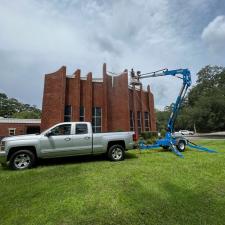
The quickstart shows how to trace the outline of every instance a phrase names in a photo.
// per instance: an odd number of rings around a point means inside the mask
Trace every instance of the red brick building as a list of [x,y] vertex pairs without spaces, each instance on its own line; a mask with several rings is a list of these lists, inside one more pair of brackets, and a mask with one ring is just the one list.
[[92,122],[94,132],[125,131],[134,130],[138,132],[147,131],[156,131],[156,124],[154,110],[154,99],[149,87],[143,91],[141,86],[138,91],[134,86],[132,87],[128,86],[128,73],[126,69],[120,76],[111,76],[107,74],[106,65],[105,63],[103,66],[103,77],[100,79],[92,78],[92,73],[88,73],[86,77],[81,77],[81,71],[77,69],[72,76],[67,76],[66,71],[66,67],[64,66],[57,71],[53,73],[45,75],[45,80],[43,100],[41,126],[41,130],[44,130],[57,123],[65,121],[87,121]]
[[0,118],[0,140],[2,137],[9,136],[27,134],[38,133],[40,132],[40,128],[41,120],[39,119],[26,119],[8,118]]

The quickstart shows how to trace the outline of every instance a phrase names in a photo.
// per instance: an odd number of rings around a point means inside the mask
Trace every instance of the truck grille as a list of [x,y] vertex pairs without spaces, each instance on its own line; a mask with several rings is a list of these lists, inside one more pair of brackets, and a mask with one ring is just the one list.
[[4,151],[5,149],[5,142],[1,141],[0,144],[0,151]]

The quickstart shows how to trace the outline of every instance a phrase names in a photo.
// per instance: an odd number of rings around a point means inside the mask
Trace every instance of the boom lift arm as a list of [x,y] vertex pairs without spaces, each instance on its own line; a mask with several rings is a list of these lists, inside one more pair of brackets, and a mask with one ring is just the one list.
[[165,137],[156,141],[156,143],[152,145],[146,145],[142,142],[139,146],[141,150],[147,149],[151,149],[159,147],[163,147],[164,149],[168,149],[172,150],[175,154],[181,157],[183,157],[183,156],[180,152],[180,151],[184,151],[185,147],[185,145],[187,145],[192,148],[202,151],[213,152],[217,152],[197,145],[182,137],[177,137],[173,136],[174,129],[174,125],[180,108],[188,89],[191,85],[191,74],[189,70],[187,69],[182,69],[172,70],[164,69],[153,72],[143,74],[142,75],[140,71],[137,72],[137,76],[136,77],[132,68],[131,73],[132,85],[139,85],[140,83],[140,79],[141,79],[164,76],[173,76],[183,80],[183,83],[173,108],[167,124],[167,131]]
[[[181,106],[181,104],[183,101],[188,88],[191,86],[191,74],[189,70],[187,69],[182,69],[172,70],[164,69],[158,71],[145,74],[144,75],[138,74],[139,78],[138,76],[139,81],[141,79],[153,77],[166,76],[172,76],[177,77],[183,80],[183,84],[181,88],[180,92],[177,98],[171,114],[168,121],[167,126],[167,131],[171,133],[174,131],[174,126],[176,118],[177,118],[178,112]],[[182,75],[182,77],[178,77],[177,75]]]

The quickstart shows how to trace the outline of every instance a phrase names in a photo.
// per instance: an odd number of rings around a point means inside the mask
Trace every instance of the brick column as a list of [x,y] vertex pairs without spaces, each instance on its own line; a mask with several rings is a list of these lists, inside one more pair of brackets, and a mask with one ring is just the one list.
[[64,66],[57,71],[53,73],[45,75],[45,80],[43,96],[42,110],[41,123],[41,131],[42,131],[48,128],[57,123],[65,121],[64,120],[65,96],[66,84],[66,67]]
[[87,78],[87,80],[85,92],[85,106],[84,104],[85,110],[85,121],[88,122],[92,122],[92,73],[88,73]]
[[142,131],[143,133],[145,131],[144,118],[143,105],[142,106],[143,98],[143,87],[141,83],[140,90],[140,102],[141,116]]
[[106,66],[106,63],[104,63],[103,66],[103,101],[102,118],[102,132],[107,132],[108,130],[108,100],[107,102],[108,96],[108,81],[107,77],[108,78]]
[[64,122],[64,112],[65,104],[66,84],[66,68],[67,67],[63,66],[60,71],[60,75],[62,84],[62,93],[60,97],[60,100],[62,104],[61,111],[60,110],[61,115],[60,113],[61,122]]
[[81,71],[79,69],[75,71],[74,75],[75,75],[74,79],[74,83],[72,93],[73,93],[72,96],[72,121],[79,121],[80,113],[80,75]]
[[149,104],[150,120],[150,130],[152,131],[156,131],[156,121],[154,109],[154,99],[153,95],[150,90],[150,87],[149,84],[147,88],[148,92],[148,100]]
[[138,134],[137,118],[137,114],[136,107],[137,109],[136,104],[136,96],[135,98],[136,92],[134,84],[132,87],[132,90],[133,94],[132,92],[133,96],[133,108],[134,122],[134,131]]

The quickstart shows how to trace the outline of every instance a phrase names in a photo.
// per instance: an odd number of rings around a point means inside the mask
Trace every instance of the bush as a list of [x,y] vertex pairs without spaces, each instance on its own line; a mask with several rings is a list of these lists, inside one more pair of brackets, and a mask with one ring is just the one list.
[[155,137],[158,137],[158,133],[156,132],[142,132],[140,136],[141,137],[145,140],[151,139]]
[[153,137],[147,140],[146,141],[145,143],[148,144],[154,144],[156,142],[157,138],[155,137]]
[[139,138],[139,141],[144,141],[145,144],[151,144],[155,143],[155,142],[158,137],[158,133],[156,132],[142,132]]
[[163,129],[160,131],[161,137],[164,137],[166,133],[166,131],[167,130]]

